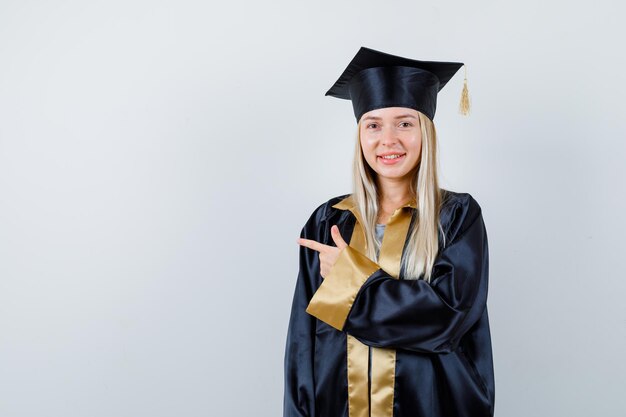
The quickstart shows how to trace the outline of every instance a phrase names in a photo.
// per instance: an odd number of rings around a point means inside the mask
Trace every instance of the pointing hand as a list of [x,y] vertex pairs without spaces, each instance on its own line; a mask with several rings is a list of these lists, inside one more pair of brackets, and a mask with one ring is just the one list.
[[336,246],[326,245],[310,239],[298,238],[297,243],[301,245],[317,251],[319,252],[320,268],[320,274],[324,279],[335,263],[341,252],[348,244],[343,239],[340,233],[338,226],[334,225],[331,228],[331,235]]

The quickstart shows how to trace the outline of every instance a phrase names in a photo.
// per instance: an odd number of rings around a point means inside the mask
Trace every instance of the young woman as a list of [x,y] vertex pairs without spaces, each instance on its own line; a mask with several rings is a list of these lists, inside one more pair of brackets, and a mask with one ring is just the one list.
[[471,195],[439,188],[437,177],[436,133],[433,123],[437,93],[463,64],[412,60],[362,47],[327,95],[352,100],[358,128],[354,159],[353,193],[329,199],[313,212],[300,234],[300,264],[287,335],[285,361],[284,417],[493,417],[495,394],[491,344],[487,309],[488,275],[488,251],[487,236],[480,205]]

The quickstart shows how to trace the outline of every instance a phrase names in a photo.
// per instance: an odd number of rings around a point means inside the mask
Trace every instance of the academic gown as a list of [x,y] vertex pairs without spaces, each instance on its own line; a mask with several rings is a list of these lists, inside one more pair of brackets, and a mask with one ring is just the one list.
[[422,279],[405,281],[399,268],[401,252],[405,249],[408,226],[416,221],[415,200],[395,212],[387,224],[378,261],[374,262],[365,256],[365,239],[359,215],[349,194],[332,198],[315,209],[301,231],[300,237],[335,246],[329,231],[332,225],[338,225],[343,239],[348,243],[325,278],[320,277],[319,253],[301,245],[299,251],[299,268],[288,327],[284,359],[284,417],[493,417],[495,394],[491,342],[486,302],[488,289],[488,242],[480,205],[470,194],[444,190],[444,199],[440,212],[439,249],[430,283]]

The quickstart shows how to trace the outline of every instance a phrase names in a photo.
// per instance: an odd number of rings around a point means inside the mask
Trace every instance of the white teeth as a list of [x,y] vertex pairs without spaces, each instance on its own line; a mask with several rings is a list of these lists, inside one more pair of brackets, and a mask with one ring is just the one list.
[[383,156],[382,157],[382,158],[387,159],[395,159],[400,157],[403,155],[396,154],[395,155]]

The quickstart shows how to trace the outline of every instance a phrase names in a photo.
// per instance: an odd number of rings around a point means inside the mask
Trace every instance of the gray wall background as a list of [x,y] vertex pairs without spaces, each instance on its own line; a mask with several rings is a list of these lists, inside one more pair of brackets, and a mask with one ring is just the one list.
[[469,119],[456,113],[464,76],[461,70],[440,93],[435,120],[439,135],[443,187],[472,194],[482,205],[490,243],[490,313],[495,362],[497,416],[623,416],[626,409],[626,362],[626,322],[623,236],[626,232],[624,96],[623,7],[616,1],[433,2],[415,1],[224,2],[178,1],[31,1],[0,1],[0,416],[127,417],[281,415],[284,342],[297,270],[297,236],[313,209],[329,198],[350,191],[350,167],[356,127],[350,102],[323,96],[361,45],[419,59],[466,62],[473,109]]

